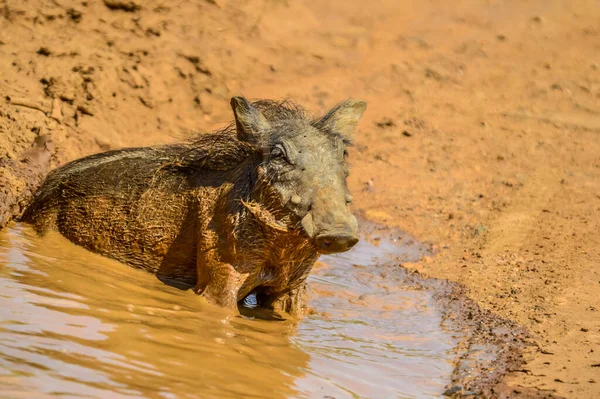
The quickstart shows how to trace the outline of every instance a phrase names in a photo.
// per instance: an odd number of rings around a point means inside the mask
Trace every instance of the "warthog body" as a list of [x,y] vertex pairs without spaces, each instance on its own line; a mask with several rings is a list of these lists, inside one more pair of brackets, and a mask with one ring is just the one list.
[[351,198],[347,191],[345,149],[351,142],[353,131],[366,106],[362,101],[347,101],[337,106],[321,119],[310,119],[301,108],[287,102],[260,101],[251,103],[239,96],[231,99],[236,123],[221,131],[200,135],[195,142],[111,151],[79,159],[51,172],[37,192],[22,219],[33,224],[40,233],[55,229],[75,243],[101,254],[167,278],[194,284],[197,292],[213,303],[232,308],[249,293],[256,293],[261,306],[294,314],[301,310],[306,278],[319,254],[345,251],[357,242],[357,221],[348,208]]

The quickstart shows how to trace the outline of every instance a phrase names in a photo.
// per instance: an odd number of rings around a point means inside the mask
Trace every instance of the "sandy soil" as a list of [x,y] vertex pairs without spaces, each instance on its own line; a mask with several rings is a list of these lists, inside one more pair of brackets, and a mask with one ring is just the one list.
[[525,352],[523,363],[503,377],[492,396],[600,397],[600,110],[600,8],[595,0],[474,0],[402,2],[394,0],[371,2],[333,0],[296,2],[281,0],[234,1],[230,0],[0,0],[0,226],[16,215],[45,171],[71,159],[102,150],[178,140],[194,131],[207,131],[229,120],[228,97],[241,93],[252,98],[289,97],[317,113],[348,97],[367,99],[370,104],[351,152],[353,171],[350,180],[357,207],[371,219],[401,228],[437,246],[438,254],[418,264],[403,265],[426,275],[460,282],[478,305],[529,330],[536,344]]

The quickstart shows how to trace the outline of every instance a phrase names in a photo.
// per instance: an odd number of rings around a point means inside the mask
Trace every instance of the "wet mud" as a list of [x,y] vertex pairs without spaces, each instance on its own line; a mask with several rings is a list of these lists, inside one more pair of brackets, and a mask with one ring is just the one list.
[[345,254],[323,257],[309,281],[312,313],[300,322],[264,321],[259,318],[230,316],[225,310],[207,304],[192,292],[168,287],[149,274],[87,252],[57,234],[39,237],[26,225],[12,224],[0,233],[1,324],[0,329],[0,390],[4,396],[34,397],[38,394],[101,397],[374,397],[437,397],[444,391],[452,373],[458,334],[451,328],[442,328],[443,314],[435,298],[440,282],[425,281],[399,267],[399,262],[417,260],[431,251],[406,234],[376,235],[361,241],[357,248]]
[[59,391],[67,395],[98,397],[265,397],[404,397],[408,398],[481,395],[502,397],[501,376],[522,366],[522,352],[530,343],[527,333],[513,324],[481,309],[465,296],[460,285],[423,277],[400,266],[435,255],[430,245],[422,244],[409,234],[361,220],[363,239],[348,253],[321,257],[309,280],[311,314],[299,322],[264,320],[252,314],[252,298],[245,299],[246,316],[236,317],[203,301],[190,290],[168,286],[151,275],[91,253],[71,243],[55,232],[41,238],[27,225],[13,223],[0,232],[1,315],[0,338],[2,370],[0,391],[9,396],[30,397],[40,392],[51,397]]
[[[548,390],[510,386],[503,381],[512,372],[524,372],[525,354],[539,349],[531,334],[527,329],[508,319],[503,318],[480,306],[468,296],[468,291],[464,285],[456,282],[425,277],[413,267],[413,262],[422,261],[436,254],[435,246],[414,243],[414,238],[395,229],[375,224],[363,219],[361,224],[367,240],[382,241],[388,244],[392,243],[392,248],[379,248],[385,254],[395,254],[395,244],[403,248],[415,246],[421,250],[418,256],[399,256],[386,260],[392,264],[401,266],[400,271],[404,281],[403,286],[431,292],[434,306],[441,311],[442,328],[455,332],[456,341],[452,351],[455,355],[452,375],[443,392],[444,396],[458,398],[485,397],[490,398],[562,398],[554,392]],[[410,266],[405,269],[402,265]]]

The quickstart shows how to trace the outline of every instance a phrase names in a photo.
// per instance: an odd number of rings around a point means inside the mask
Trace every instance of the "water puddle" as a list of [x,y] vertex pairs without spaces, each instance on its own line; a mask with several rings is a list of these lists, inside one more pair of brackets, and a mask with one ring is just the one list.
[[363,240],[350,253],[323,257],[310,278],[312,315],[297,323],[226,316],[220,309],[203,304],[195,294],[165,285],[149,274],[87,252],[54,233],[40,239],[28,226],[14,224],[0,232],[0,397],[7,398],[84,397],[89,398],[239,398],[415,398],[440,397],[452,373],[456,339],[440,327],[442,317],[432,297],[434,291],[415,286],[398,265],[402,261],[417,260],[426,250],[407,236],[394,240],[377,239]]

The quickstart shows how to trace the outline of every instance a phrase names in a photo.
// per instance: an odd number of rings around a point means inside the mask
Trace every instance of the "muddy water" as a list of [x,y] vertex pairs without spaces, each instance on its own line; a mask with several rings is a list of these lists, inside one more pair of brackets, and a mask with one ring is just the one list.
[[316,398],[397,397],[406,398],[439,397],[452,371],[453,336],[440,328],[440,316],[429,291],[412,287],[397,266],[397,258],[409,260],[421,257],[422,247],[406,238],[401,246],[388,241],[363,241],[350,253],[322,259],[310,281],[313,314],[299,323],[235,317],[204,303],[192,293],[165,285],[151,275],[87,252],[54,233],[40,239],[25,225],[13,225],[0,232],[0,398],[84,397],[89,398]]

